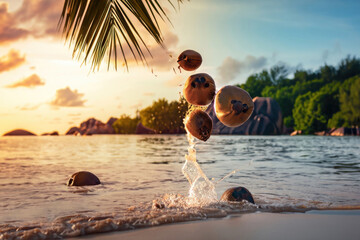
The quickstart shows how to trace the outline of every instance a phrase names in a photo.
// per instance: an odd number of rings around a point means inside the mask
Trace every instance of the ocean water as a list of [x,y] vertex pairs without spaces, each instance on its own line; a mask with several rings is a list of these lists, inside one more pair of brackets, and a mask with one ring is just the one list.
[[[101,232],[124,230],[175,222],[187,221],[226,216],[237,213],[259,211],[281,212],[304,211],[316,209],[360,209],[360,137],[286,136],[211,136],[206,143],[195,141],[197,162],[208,180],[215,188],[210,199],[191,198],[190,184],[182,171],[189,145],[186,135],[100,135],[85,137],[66,136],[22,137],[0,137],[0,239],[12,239],[16,237],[26,239],[63,238]],[[253,195],[256,204],[245,203],[227,203],[218,201],[225,190],[237,186],[246,187]],[[66,183],[70,176],[77,171],[89,171],[97,175],[103,183],[97,186],[77,187],[68,187]]]

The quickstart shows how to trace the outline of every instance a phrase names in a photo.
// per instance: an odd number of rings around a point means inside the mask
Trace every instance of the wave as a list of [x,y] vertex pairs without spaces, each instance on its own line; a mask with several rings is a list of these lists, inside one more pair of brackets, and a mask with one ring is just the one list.
[[0,225],[0,239],[51,239],[77,237],[90,234],[129,230],[151,227],[166,224],[203,220],[211,218],[223,218],[230,215],[255,212],[304,212],[312,210],[359,210],[360,206],[332,206],[328,203],[316,202],[314,201],[305,203],[300,201],[295,204],[279,204],[269,203],[259,200],[259,204],[252,204],[245,201],[239,202],[196,202],[193,198],[184,196],[177,194],[165,194],[165,195],[155,199],[151,202],[143,203],[128,208],[120,212],[106,213],[95,213],[91,216],[84,213],[79,213],[72,215],[58,217],[50,222],[36,222],[19,225],[6,224]]

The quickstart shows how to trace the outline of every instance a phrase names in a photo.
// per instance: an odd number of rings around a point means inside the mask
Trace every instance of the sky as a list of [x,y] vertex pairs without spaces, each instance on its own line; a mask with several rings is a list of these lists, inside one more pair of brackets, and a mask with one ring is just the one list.
[[[107,71],[106,61],[99,71],[92,72],[90,66],[72,58],[72,50],[56,28],[61,13],[63,1],[55,0],[0,0],[0,135],[17,128],[25,129],[38,134],[55,131],[64,134],[71,126],[77,126],[88,118],[93,117],[105,122],[111,117],[118,117],[123,114],[134,116],[137,109],[141,109],[150,105],[159,98],[178,100],[182,85],[191,74],[203,72],[212,75],[218,88],[230,84],[244,83],[248,76],[280,63],[286,64],[290,69],[315,69],[325,64],[337,65],[339,61],[348,55],[360,57],[360,1],[340,0],[313,1],[307,0],[255,0],[251,1],[239,0],[196,0],[186,1],[174,10],[166,1],[162,1],[167,11],[172,24],[168,22],[160,23],[166,47],[162,48],[145,35],[145,40],[154,58],[148,57],[148,67],[130,60],[129,70],[120,66],[117,71],[111,68]],[[174,72],[173,68],[177,69],[176,58],[185,49],[194,49],[202,55],[203,63],[195,72],[178,71]]]

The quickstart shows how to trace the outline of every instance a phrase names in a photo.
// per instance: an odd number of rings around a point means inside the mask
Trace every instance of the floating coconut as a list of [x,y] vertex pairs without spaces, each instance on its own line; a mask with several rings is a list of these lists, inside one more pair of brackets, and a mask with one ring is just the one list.
[[242,125],[250,117],[252,113],[254,108],[254,104],[251,97],[248,92],[238,87],[229,85],[224,87],[219,90],[215,97],[215,109],[216,115],[221,122],[225,125],[229,127],[236,127]]
[[245,200],[251,203],[255,204],[252,194],[244,187],[235,187],[226,190],[221,197],[220,201],[234,201],[241,202],[241,201]]
[[202,63],[202,59],[201,55],[197,52],[192,50],[184,50],[179,56],[177,61],[180,67],[187,71],[193,71],[197,69],[201,64]]
[[187,80],[184,86],[183,93],[185,98],[190,104],[198,106],[202,106],[210,104],[213,99],[214,99],[215,93],[215,83],[211,76],[205,73],[198,73],[200,74],[195,74],[190,76]]
[[87,171],[81,171],[73,174],[68,181],[68,186],[80,186],[93,185],[97,185],[101,183],[98,177],[92,173]]
[[185,122],[186,129],[195,137],[199,139],[199,140],[206,141],[208,140],[211,134],[212,128],[212,120],[209,115],[205,112],[198,109],[197,109],[193,111],[186,117]]

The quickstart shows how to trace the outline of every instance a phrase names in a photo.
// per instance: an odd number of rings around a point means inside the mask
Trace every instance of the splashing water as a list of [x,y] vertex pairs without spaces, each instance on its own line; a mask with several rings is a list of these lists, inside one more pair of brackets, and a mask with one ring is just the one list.
[[[189,205],[197,205],[208,204],[212,203],[217,202],[217,195],[215,189],[216,185],[242,169],[236,169],[230,172],[216,182],[210,180],[202,170],[200,166],[197,162],[195,145],[196,145],[194,136],[189,132],[186,126],[186,122],[188,121],[189,115],[193,110],[198,109],[205,110],[207,107],[195,107],[194,105],[190,105],[189,109],[184,119],[184,123],[187,134],[187,138],[189,145],[188,150],[188,154],[184,155],[186,160],[182,168],[182,172],[189,182],[190,186],[188,200]],[[249,164],[246,168],[252,165],[252,161],[251,160]]]
[[[185,126],[187,134],[187,138],[189,143],[188,152],[185,156],[186,160],[182,168],[182,172],[189,182],[190,186],[188,200],[190,205],[207,204],[217,201],[217,195],[215,189],[215,185],[206,175],[202,170],[196,159],[196,152],[194,138]],[[184,121],[188,120],[185,117]]]

